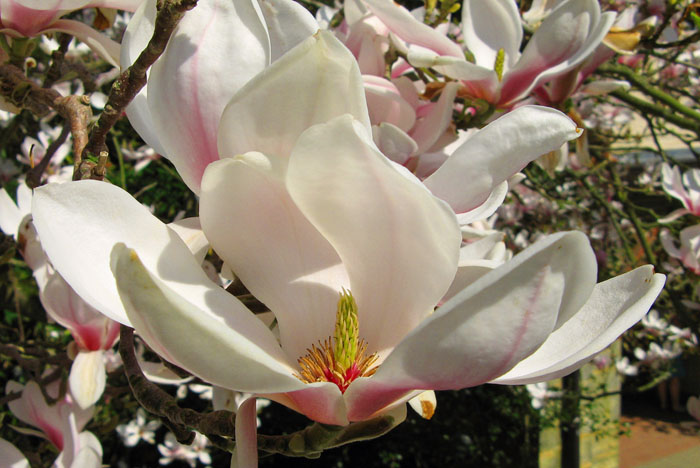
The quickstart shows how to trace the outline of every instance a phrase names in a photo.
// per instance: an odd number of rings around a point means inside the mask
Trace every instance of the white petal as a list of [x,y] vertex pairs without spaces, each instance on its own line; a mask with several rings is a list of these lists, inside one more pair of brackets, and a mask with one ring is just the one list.
[[360,335],[370,344],[371,352],[391,348],[431,310],[448,288],[456,269],[458,252],[461,236],[454,216],[444,204],[429,194],[416,178],[401,167],[393,164],[377,151],[363,127],[349,116],[343,116],[310,129],[301,136],[290,159],[287,184],[293,199],[307,217],[336,249],[348,271],[351,287],[359,308]]
[[210,309],[204,309],[191,302],[147,271],[134,251],[119,243],[114,249],[112,266],[122,299],[135,329],[149,345],[166,359],[186,369],[209,383],[227,388],[255,393],[297,390],[305,385],[292,375],[293,371],[286,363],[287,359],[270,331],[234,297],[223,290],[212,285],[207,298]]
[[299,135],[310,126],[348,112],[370,129],[363,84],[356,61],[350,52],[328,31],[319,31],[278,60],[236,94],[225,110],[220,123],[218,147],[222,157],[231,157],[251,151],[258,151],[270,156],[288,157]]
[[257,415],[256,408],[256,397],[246,399],[241,405],[236,415],[235,432],[236,448],[232,455],[231,468],[257,468],[258,464],[257,441],[257,426],[256,419]]
[[203,179],[200,212],[202,224],[218,254],[256,297],[274,312],[279,324],[282,346],[291,358],[305,355],[308,347],[333,335],[338,294],[342,287],[348,287],[347,275],[336,252],[296,207],[284,184],[284,171],[277,159],[268,159],[260,153],[249,154],[213,163],[207,170]]
[[198,217],[192,217],[173,222],[168,224],[168,227],[178,234],[183,241],[188,247],[198,262],[202,262],[207,254],[209,247],[209,242],[202,230],[200,225],[200,221]]
[[104,351],[99,350],[97,351],[87,351],[78,353],[71,367],[69,378],[69,382],[71,393],[80,407],[85,409],[95,404],[103,394],[106,382],[106,374],[104,362]]
[[[560,147],[565,142],[579,136],[580,132],[573,121],[560,112],[553,109],[537,106],[524,106],[506,114],[488,125],[472,136],[433,174],[424,181],[425,185],[437,196],[448,202],[457,213],[472,210],[486,200],[493,189],[542,154]],[[469,180],[470,184],[465,184],[463,180]]]
[[116,243],[123,242],[138,250],[143,261],[153,271],[158,273],[163,281],[171,282],[177,290],[192,300],[196,297],[198,301],[206,303],[206,289],[201,286],[210,283],[200,266],[177,234],[156,218],[149,211],[126,192],[111,184],[95,181],[82,181],[62,184],[50,184],[36,190],[33,205],[34,221],[44,248],[56,269],[83,300],[110,318],[126,325],[130,324],[118,295],[115,282],[110,270],[110,252]]

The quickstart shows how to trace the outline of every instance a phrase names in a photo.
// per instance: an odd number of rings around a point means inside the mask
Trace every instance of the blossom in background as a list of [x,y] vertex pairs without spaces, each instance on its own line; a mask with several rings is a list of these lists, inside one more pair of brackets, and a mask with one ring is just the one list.
[[680,233],[680,245],[677,245],[669,230],[663,229],[660,233],[660,239],[663,246],[670,257],[678,259],[684,266],[696,274],[700,274],[700,224],[682,229]]
[[682,174],[678,166],[673,166],[673,168],[665,162],[662,166],[662,185],[667,194],[681,201],[684,207],[670,213],[669,215],[659,220],[659,222],[670,222],[686,214],[691,214],[696,216],[700,216],[700,169],[690,169]]
[[531,404],[533,408],[537,410],[543,408],[548,400],[554,398],[559,398],[562,396],[563,392],[559,390],[550,390],[547,382],[540,382],[532,384],[528,384],[525,386],[531,398]]
[[134,11],[144,0],[102,0],[98,1],[80,0],[1,0],[0,5],[0,33],[16,38],[23,37],[33,37],[54,32],[62,32],[75,36],[104,58],[115,66],[119,66],[119,44],[79,21],[62,19],[62,16],[75,10],[91,7],[105,7],[116,8]]
[[211,457],[208,451],[208,439],[200,433],[196,433],[194,440],[190,445],[183,445],[177,442],[176,438],[173,433],[168,432],[165,437],[164,444],[158,444],[158,449],[161,454],[159,461],[160,465],[167,465],[177,460],[187,462],[191,468],[196,468],[198,461],[207,466],[211,464]]
[[628,376],[634,376],[638,374],[639,370],[637,365],[631,364],[629,358],[625,356],[618,360],[617,360],[615,364],[617,372],[623,375]]
[[[32,380],[24,386],[14,381],[8,381],[5,389],[6,393],[21,392],[21,398],[8,402],[9,410],[21,421],[40,430],[39,431],[21,428],[14,428],[25,434],[46,438],[55,446],[60,453],[52,466],[56,468],[101,468],[102,448],[98,439],[90,432],[82,430],[87,423],[92,418],[94,407],[82,408],[78,406],[69,393],[52,405],[47,403],[38,384]],[[55,381],[46,387],[47,394],[53,398],[57,398],[59,394],[59,382]]]
[[122,439],[123,444],[128,447],[133,447],[139,444],[142,440],[150,444],[155,444],[155,432],[161,425],[161,421],[154,419],[148,421],[146,417],[146,413],[144,409],[138,407],[136,414],[136,418],[131,420],[126,424],[121,424],[117,426],[116,430]]

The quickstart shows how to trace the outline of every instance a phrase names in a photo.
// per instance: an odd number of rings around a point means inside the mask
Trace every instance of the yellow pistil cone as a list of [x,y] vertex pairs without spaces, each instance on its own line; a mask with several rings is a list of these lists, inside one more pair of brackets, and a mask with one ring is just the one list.
[[354,363],[357,356],[359,337],[359,327],[357,305],[350,291],[343,289],[340,295],[337,307],[334,342],[334,359],[341,369],[347,369]]
[[499,81],[501,81],[503,76],[505,61],[505,50],[502,48],[500,48],[497,53],[494,66],[494,70],[496,73]]

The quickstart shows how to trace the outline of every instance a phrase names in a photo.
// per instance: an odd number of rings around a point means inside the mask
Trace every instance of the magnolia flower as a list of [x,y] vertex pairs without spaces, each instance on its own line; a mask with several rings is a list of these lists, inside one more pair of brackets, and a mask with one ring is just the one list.
[[570,0],[561,2],[547,15],[521,54],[520,50],[523,34],[520,16],[516,3],[511,0],[498,0],[486,2],[477,0],[466,0],[462,7],[462,26],[466,46],[474,57],[475,63],[468,62],[462,56],[444,55],[429,47],[409,47],[408,58],[413,66],[430,67],[447,76],[461,80],[466,95],[485,100],[499,108],[509,107],[526,96],[536,87],[561,74],[573,69],[587,58],[601,42],[614,21],[615,13],[609,12],[601,14],[599,3],[595,0]]
[[[225,108],[218,131],[218,150],[225,158],[207,165],[200,184],[200,219],[202,230],[216,252],[277,319],[279,338],[239,301],[209,279],[180,237],[120,188],[92,180],[37,188],[33,208],[36,224],[52,263],[81,296],[111,317],[134,328],[156,353],[204,380],[223,388],[265,396],[325,424],[342,425],[394,411],[398,422],[405,402],[420,395],[429,415],[435,406],[426,390],[465,388],[487,382],[518,384],[551,379],[577,369],[645,314],[665,281],[647,265],[596,286],[596,260],[584,234],[572,232],[548,236],[519,255],[466,284],[434,312],[453,282],[458,269],[461,233],[453,210],[405,169],[387,160],[373,145],[361,78],[354,58],[331,34],[322,31],[299,44],[242,88]],[[240,406],[236,426],[240,458],[255,463],[255,397]],[[465,199],[477,198],[512,167],[500,167],[483,152],[483,172],[471,173],[473,191],[464,194]],[[551,116],[554,121],[573,132],[575,127],[567,118]]]
[[680,233],[680,246],[678,246],[667,229],[663,229],[660,234],[660,239],[662,244],[668,255],[679,260],[687,268],[697,274],[700,274],[700,224],[682,229]]
[[552,398],[560,398],[563,393],[562,391],[550,390],[546,381],[533,384],[528,384],[525,386],[531,397],[531,404],[534,409],[538,410],[544,407],[547,401]]
[[678,166],[672,167],[665,162],[662,166],[662,185],[667,194],[681,201],[683,208],[674,211],[667,216],[658,221],[664,223],[672,221],[686,214],[692,214],[696,216],[700,216],[700,169],[691,169],[681,174]]
[[83,0],[0,0],[0,34],[4,34],[14,37],[33,37],[43,34],[55,32],[62,32],[75,36],[112,64],[118,67],[119,61],[119,44],[99,33],[83,23],[73,20],[60,19],[62,16],[74,10],[91,7],[110,7],[134,11],[143,0],[101,0],[97,1]]
[[[21,398],[8,403],[10,410],[21,421],[40,430],[14,428],[22,433],[46,438],[61,452],[53,464],[54,468],[101,468],[102,448],[98,439],[91,433],[87,431],[80,432],[93,415],[93,407],[85,409],[78,407],[69,392],[55,404],[49,405],[45,400],[40,388],[36,382],[31,381],[25,386],[13,381],[9,381],[6,386],[6,393],[17,392],[21,391]],[[46,387],[47,394],[53,398],[58,397],[60,384],[56,381]]]
[[617,372],[622,375],[629,376],[636,376],[639,371],[638,366],[631,364],[629,358],[626,356],[618,360],[615,364]]
[[108,318],[82,300],[61,276],[53,273],[44,287],[40,289],[40,299],[48,315],[61,325],[70,330],[75,342],[77,350],[70,372],[69,381],[71,392],[77,403],[83,408],[91,407],[103,394],[106,382],[105,353],[113,347],[119,336],[119,323]]

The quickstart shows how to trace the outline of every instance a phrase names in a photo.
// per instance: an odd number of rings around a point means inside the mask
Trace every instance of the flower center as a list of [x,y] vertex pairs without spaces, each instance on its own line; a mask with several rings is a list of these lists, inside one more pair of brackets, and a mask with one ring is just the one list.
[[351,293],[343,288],[338,303],[334,338],[330,337],[307,350],[307,354],[297,360],[302,371],[294,375],[305,383],[322,382],[331,382],[336,384],[343,394],[352,381],[359,377],[367,377],[373,375],[379,366],[372,366],[377,361],[378,357],[376,353],[365,356],[367,344],[364,340],[359,338],[359,326],[356,303]]

